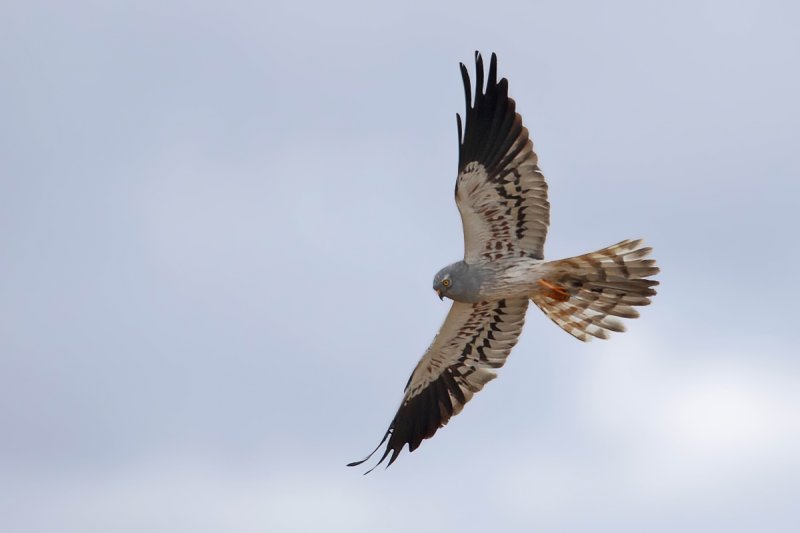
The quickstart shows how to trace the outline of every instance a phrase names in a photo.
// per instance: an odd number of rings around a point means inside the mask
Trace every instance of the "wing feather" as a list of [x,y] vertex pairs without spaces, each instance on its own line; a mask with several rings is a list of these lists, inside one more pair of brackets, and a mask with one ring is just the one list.
[[465,242],[465,262],[493,261],[510,256],[526,256],[543,260],[543,248],[549,224],[549,203],[547,197],[547,185],[538,165],[538,159],[521,117],[515,110],[515,101],[508,96],[508,81],[504,78],[497,82],[497,56],[492,53],[487,83],[484,88],[484,67],[482,57],[476,52],[476,82],[474,99],[468,69],[460,64],[465,93],[466,107],[463,131],[461,117],[457,115],[459,143],[459,174],[456,181],[455,197],[462,219]]
[[392,464],[407,444],[409,451],[415,450],[423,440],[431,437],[454,416],[458,414],[466,403],[490,381],[496,377],[494,369],[502,367],[521,332],[528,303],[528,297],[471,304],[454,302],[444,323],[431,345],[421,359],[409,379],[402,402],[384,437],[374,451],[363,460],[351,463],[347,466],[357,466],[366,461],[386,442],[386,447],[382,456],[373,469],[390,457],[387,466]]

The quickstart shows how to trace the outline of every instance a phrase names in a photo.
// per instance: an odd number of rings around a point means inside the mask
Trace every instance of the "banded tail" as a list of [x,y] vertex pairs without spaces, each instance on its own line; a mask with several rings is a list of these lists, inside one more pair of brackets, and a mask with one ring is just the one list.
[[583,341],[590,341],[593,337],[607,339],[609,331],[622,332],[626,327],[615,317],[634,318],[640,316],[634,306],[649,305],[651,296],[657,294],[653,287],[659,284],[657,280],[645,279],[658,273],[659,269],[653,259],[646,259],[652,249],[642,246],[642,240],[627,240],[595,252],[547,263],[544,276],[539,281],[539,289],[531,294],[531,299],[550,319],[567,332]]

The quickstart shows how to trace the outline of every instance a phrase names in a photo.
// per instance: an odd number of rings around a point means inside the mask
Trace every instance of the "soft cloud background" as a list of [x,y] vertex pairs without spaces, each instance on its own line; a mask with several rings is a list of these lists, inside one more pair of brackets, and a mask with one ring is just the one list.
[[[800,130],[800,10],[795,2],[402,2],[391,6],[368,2],[3,2],[0,10],[0,530],[18,532],[283,531],[794,531],[800,519],[800,367],[796,346]],[[399,402],[405,380],[447,312],[428,287],[433,273],[462,254],[460,223],[452,198],[457,152],[454,114],[463,107],[458,61],[471,62],[473,50],[495,51],[539,152],[554,204],[548,257],[574,255],[630,237],[647,237],[663,270],[660,294],[628,332],[607,342],[580,344],[532,310],[522,339],[500,376],[459,417],[416,452],[365,478],[343,464],[361,457],[377,443]]]

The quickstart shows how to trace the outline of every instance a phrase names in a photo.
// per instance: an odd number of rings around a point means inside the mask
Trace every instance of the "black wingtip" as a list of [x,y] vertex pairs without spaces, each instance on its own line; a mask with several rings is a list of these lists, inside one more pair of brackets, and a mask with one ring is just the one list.
[[[345,466],[349,467],[353,467],[358,466],[369,460],[380,448],[384,444],[391,433],[391,427],[385,434],[375,449],[371,452],[362,460],[349,463]],[[381,459],[372,469],[368,470],[365,474],[369,473],[383,461],[388,453],[388,447],[387,451]]]
[[[487,58],[489,62],[487,72],[483,57],[477,50],[475,56],[475,79],[470,81],[468,70],[460,63],[465,95],[466,108],[459,141],[458,173],[462,172],[468,163],[475,161],[483,165],[490,173],[504,161],[504,157],[517,155],[507,153],[523,130],[521,120],[517,124],[515,105],[512,99],[508,97],[508,83],[506,79],[499,76],[497,54],[493,52]],[[520,150],[524,147],[524,143],[519,143]],[[474,88],[470,83],[474,80]]]
[[492,53],[490,61],[489,76],[487,86],[489,89],[497,85],[497,57],[495,53]]
[[477,105],[479,99],[481,99],[484,95],[484,66],[482,56],[476,51],[476,68],[475,105]]
[[466,66],[462,63],[460,63],[460,70],[462,75],[462,79],[464,86],[465,97],[467,110],[471,109],[472,103],[472,95],[471,84],[469,76],[469,72]]

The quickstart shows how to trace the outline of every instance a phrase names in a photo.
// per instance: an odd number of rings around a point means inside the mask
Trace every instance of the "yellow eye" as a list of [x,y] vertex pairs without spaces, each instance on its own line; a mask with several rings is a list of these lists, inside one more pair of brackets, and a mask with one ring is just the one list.
[[450,279],[445,279],[443,280],[442,281],[442,285],[445,287],[449,287],[451,283]]

